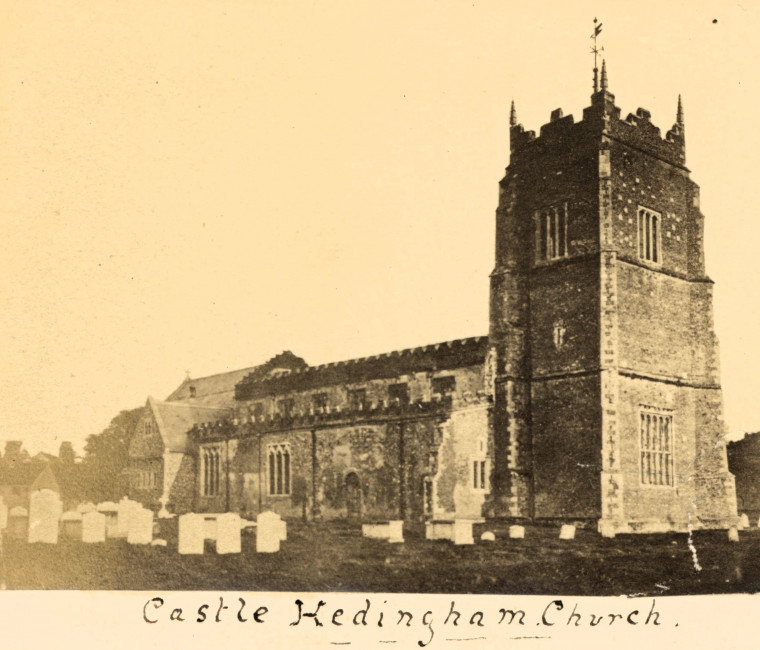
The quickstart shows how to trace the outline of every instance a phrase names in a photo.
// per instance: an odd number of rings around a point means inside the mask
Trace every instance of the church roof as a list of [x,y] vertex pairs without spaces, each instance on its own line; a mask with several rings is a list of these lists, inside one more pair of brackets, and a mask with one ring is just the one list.
[[235,398],[235,387],[245,376],[253,376],[261,378],[278,369],[292,371],[296,369],[309,367],[304,360],[289,351],[284,351],[260,365],[198,378],[186,378],[182,383],[166,400],[167,402],[184,401],[192,400],[194,404],[207,406],[220,407],[233,406]]
[[212,407],[194,403],[182,402],[162,402],[149,397],[148,405],[154,416],[166,450],[176,452],[184,452],[186,448],[187,438],[186,434],[194,425],[212,420],[223,419],[229,416],[231,412],[228,408]]
[[455,340],[414,348],[404,349],[373,356],[319,365],[296,368],[287,374],[251,372],[237,385],[234,398],[244,400],[293,391],[305,390],[338,384],[360,383],[375,379],[390,378],[412,373],[451,369],[482,364],[488,351],[488,336],[482,336]]

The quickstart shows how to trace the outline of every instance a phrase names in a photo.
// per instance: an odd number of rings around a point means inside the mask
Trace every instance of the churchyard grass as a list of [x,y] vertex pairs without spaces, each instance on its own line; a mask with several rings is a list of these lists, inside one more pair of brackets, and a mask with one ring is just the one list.
[[696,569],[687,534],[622,535],[610,540],[580,528],[574,540],[559,540],[559,527],[526,526],[525,539],[509,539],[507,526],[488,526],[496,532],[496,542],[479,542],[482,526],[477,527],[474,546],[455,546],[446,541],[426,541],[421,529],[407,530],[403,545],[361,537],[360,525],[289,522],[288,536],[278,553],[255,553],[255,532],[244,529],[241,554],[217,555],[208,541],[204,555],[179,555],[177,551],[177,519],[162,522],[160,536],[168,541],[166,548],[128,544],[122,539],[109,539],[104,543],[90,545],[63,538],[56,544],[28,544],[22,540],[5,538],[3,547],[7,589],[62,589],[332,591],[607,595],[630,594],[665,595],[708,593],[754,592],[760,589],[760,529],[740,531],[740,542],[731,544],[725,531],[699,531],[692,536],[701,571]]

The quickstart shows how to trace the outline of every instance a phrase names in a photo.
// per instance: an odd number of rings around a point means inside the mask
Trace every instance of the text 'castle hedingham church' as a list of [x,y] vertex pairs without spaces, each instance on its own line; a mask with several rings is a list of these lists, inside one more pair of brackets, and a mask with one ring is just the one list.
[[185,381],[163,402],[150,398],[130,449],[131,497],[155,508],[160,502],[176,513],[232,511],[250,515],[271,509],[286,517],[427,520],[501,518],[570,521],[595,525],[602,534],[729,527],[737,523],[734,479],[727,469],[717,344],[712,323],[712,283],[705,272],[699,190],[686,169],[683,113],[679,97],[676,122],[663,138],[643,108],[623,120],[608,87],[605,68],[580,122],[556,109],[537,135],[518,124],[513,104],[510,119],[510,163],[502,180],[496,218],[496,257],[490,292],[490,334],[314,367],[287,351],[256,367]]

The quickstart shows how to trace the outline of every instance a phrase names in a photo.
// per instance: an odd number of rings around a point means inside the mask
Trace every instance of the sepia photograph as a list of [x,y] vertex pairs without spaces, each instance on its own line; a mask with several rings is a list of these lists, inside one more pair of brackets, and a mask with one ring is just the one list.
[[[0,631],[20,647],[40,647],[62,637],[119,648],[228,645],[400,647],[615,646],[753,647],[760,575],[760,341],[758,131],[760,5],[752,2],[581,2],[283,1],[3,0],[0,33],[2,389],[0,436]],[[48,625],[33,624],[40,611],[51,612]]]

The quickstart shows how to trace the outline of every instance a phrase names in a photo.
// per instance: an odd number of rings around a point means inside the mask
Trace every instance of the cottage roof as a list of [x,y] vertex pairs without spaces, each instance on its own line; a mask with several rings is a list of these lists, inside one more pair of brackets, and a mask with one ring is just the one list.
[[166,450],[176,452],[185,452],[187,439],[186,433],[195,425],[207,421],[223,419],[229,416],[232,412],[227,408],[220,408],[185,402],[161,402],[149,396],[148,401],[148,408],[152,411]]

